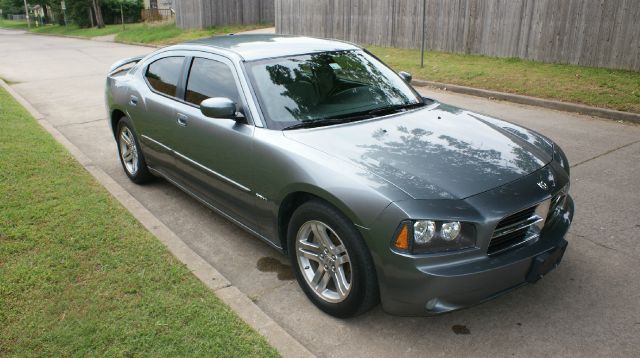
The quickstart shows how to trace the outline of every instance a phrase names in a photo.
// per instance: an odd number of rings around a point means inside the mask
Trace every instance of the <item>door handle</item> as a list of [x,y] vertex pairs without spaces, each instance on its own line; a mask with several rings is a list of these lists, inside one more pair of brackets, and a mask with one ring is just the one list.
[[138,98],[136,96],[132,95],[130,97],[130,104],[134,106],[136,106],[138,102]]
[[178,125],[183,126],[183,127],[187,125],[187,122],[188,118],[186,115],[179,113],[177,115],[177,121]]

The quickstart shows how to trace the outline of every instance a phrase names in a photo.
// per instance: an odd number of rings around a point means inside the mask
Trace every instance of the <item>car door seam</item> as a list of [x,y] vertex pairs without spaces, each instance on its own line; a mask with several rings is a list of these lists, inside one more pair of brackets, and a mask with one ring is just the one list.
[[251,189],[215,171],[196,161],[174,150],[173,149],[173,153],[179,157],[207,172],[214,175],[246,192],[251,192]]
[[216,176],[230,184],[231,184],[246,192],[251,192],[251,189],[223,175],[190,158],[177,151],[146,135],[142,135],[141,137],[158,145],[168,151],[192,164],[205,171]]
[[158,141],[144,134],[140,136],[144,139],[160,146],[166,150],[172,152],[174,151],[169,147]]
[[209,201],[201,197],[176,181],[162,171],[154,168],[150,167],[151,171],[157,174],[165,179],[187,194],[222,216],[230,220],[241,227],[241,228],[264,241],[271,246],[282,251],[284,249],[275,243],[264,235],[253,229],[234,216],[219,208]]

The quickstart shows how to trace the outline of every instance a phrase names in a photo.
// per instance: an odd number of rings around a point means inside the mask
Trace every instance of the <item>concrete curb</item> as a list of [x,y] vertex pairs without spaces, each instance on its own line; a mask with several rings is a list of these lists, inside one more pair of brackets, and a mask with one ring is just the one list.
[[640,114],[588,106],[584,105],[532,97],[488,90],[424,80],[416,80],[411,81],[413,86],[426,86],[458,93],[493,99],[497,99],[522,104],[587,115],[608,119],[631,122],[640,124]]
[[188,246],[174,233],[121,186],[72,143],[48,121],[44,115],[39,112],[24,98],[0,78],[0,86],[8,92],[37,120],[39,124],[70,152],[73,157],[128,210],[132,213],[137,220],[163,243],[175,257],[183,263],[208,287],[246,323],[265,338],[283,357],[316,357],[311,352],[287,332],[236,287],[232,285],[225,277]]
[[[118,41],[114,39],[114,41],[102,41],[95,39],[103,36],[87,37],[77,36],[73,35],[57,34],[41,33],[24,30],[14,30],[16,31],[24,31],[24,32],[32,35],[41,36],[59,37],[77,39],[83,40],[87,40],[99,42],[110,42],[122,44],[132,45],[153,48],[160,48],[170,46],[170,44],[162,45],[149,44],[143,43],[122,41]],[[12,30],[14,29],[3,29],[6,30]]]
[[160,48],[164,47],[171,46],[171,44],[160,45],[143,43],[135,42],[124,41],[114,40],[114,43],[139,46],[153,48]]
[[60,34],[56,34],[44,33],[34,32],[27,30],[21,30],[19,31],[24,31],[26,33],[39,36],[61,37],[68,38],[78,39],[87,40],[92,40],[92,38],[90,37],[85,37],[72,35]]

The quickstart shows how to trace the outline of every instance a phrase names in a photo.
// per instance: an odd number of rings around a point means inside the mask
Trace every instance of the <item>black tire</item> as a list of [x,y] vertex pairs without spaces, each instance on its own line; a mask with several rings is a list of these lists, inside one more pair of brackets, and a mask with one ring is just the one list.
[[[154,179],[148,168],[135,131],[130,119],[127,117],[122,117],[117,124],[116,135],[116,143],[119,158],[124,171],[131,181],[137,184],[144,184]],[[125,162],[123,150],[121,138],[123,132],[130,134],[131,148],[134,149],[136,154],[135,159]],[[135,168],[131,168],[135,162]]]
[[[321,310],[335,317],[344,318],[355,316],[368,311],[379,302],[379,295],[377,279],[372,259],[369,250],[360,234],[349,219],[333,206],[321,200],[313,200],[305,203],[295,210],[289,223],[288,232],[288,248],[290,260],[299,284],[309,299]],[[305,237],[303,226],[318,222],[327,226],[329,235],[335,241],[335,234],[346,249],[346,253],[350,260],[344,271],[349,270],[351,279],[349,293],[339,302],[329,302],[308,283],[309,267],[313,263],[318,266],[323,264],[309,259],[305,271],[300,265],[296,243],[299,231],[302,237]],[[335,282],[336,278],[330,278],[331,282]],[[331,275],[329,271],[321,270]],[[334,283],[336,294],[338,290]]]

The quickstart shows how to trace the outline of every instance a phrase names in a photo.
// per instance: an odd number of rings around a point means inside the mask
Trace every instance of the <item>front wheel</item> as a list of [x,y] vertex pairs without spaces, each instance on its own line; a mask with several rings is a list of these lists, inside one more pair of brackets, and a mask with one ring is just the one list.
[[133,128],[131,122],[127,117],[123,117],[118,123],[117,130],[117,144],[119,156],[123,168],[129,179],[137,184],[143,184],[154,178],[148,169]]
[[378,302],[378,292],[375,271],[368,249],[354,226],[345,216],[332,206],[321,201],[310,201],[300,206],[294,213],[291,219],[288,232],[290,257],[298,282],[309,299],[324,312],[337,317],[350,317],[367,311]]

